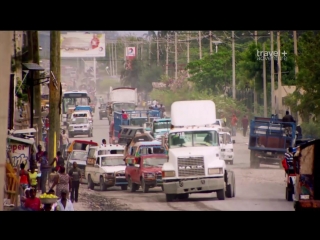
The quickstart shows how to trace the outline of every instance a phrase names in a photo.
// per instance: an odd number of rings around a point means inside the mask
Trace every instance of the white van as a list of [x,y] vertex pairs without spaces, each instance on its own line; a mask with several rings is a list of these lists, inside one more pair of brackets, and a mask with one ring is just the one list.
[[231,136],[229,132],[219,132],[219,136],[221,152],[221,159],[225,160],[225,163],[228,164],[233,165],[234,156],[233,145],[235,142],[235,141],[231,139]]
[[70,116],[69,114],[70,118],[68,120],[69,125],[72,120],[73,119],[79,117],[84,117],[88,118],[89,122],[89,123],[93,123],[93,118],[90,112],[91,111],[77,111],[73,112]]

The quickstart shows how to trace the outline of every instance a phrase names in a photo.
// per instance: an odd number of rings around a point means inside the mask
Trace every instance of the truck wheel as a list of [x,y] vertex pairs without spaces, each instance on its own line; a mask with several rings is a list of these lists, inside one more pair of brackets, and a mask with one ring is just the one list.
[[143,178],[141,180],[141,186],[143,193],[148,193],[149,189],[149,186],[145,184],[145,182]]
[[127,190],[128,185],[127,187],[127,185],[122,185],[121,188],[121,190]]
[[128,187],[129,187],[131,192],[134,192],[139,189],[137,189],[137,184],[133,183],[130,177],[128,177]]
[[189,198],[189,194],[187,193],[185,194],[179,194],[178,197],[179,200],[184,200]]
[[226,185],[226,190],[225,195],[228,199],[229,198],[235,197],[235,176],[233,171],[229,171],[228,183],[229,182],[231,183]]
[[289,201],[293,201],[292,195],[293,193],[292,188],[289,184],[286,188],[286,200]]
[[216,192],[218,200],[225,200],[225,189],[221,189],[217,191]]
[[88,175],[88,187],[89,189],[94,190],[94,183],[92,182],[91,175]]
[[255,155],[255,151],[252,151],[251,149],[250,154],[250,168],[259,168],[260,166],[260,162],[259,157],[258,159]]
[[174,194],[166,194],[166,200],[167,202],[171,202],[175,199],[176,195]]
[[104,182],[103,177],[100,177],[100,184],[99,182],[100,191],[106,191],[107,189],[107,188]]

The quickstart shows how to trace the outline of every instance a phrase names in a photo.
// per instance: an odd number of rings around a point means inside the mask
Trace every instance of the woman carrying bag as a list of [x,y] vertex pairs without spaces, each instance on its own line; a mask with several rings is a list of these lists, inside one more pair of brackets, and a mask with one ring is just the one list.
[[69,193],[71,185],[71,179],[67,173],[66,175],[65,169],[64,167],[60,167],[59,170],[59,172],[54,180],[54,182],[50,190],[53,190],[56,185],[56,194],[60,199],[61,197],[61,191],[63,190],[68,192],[67,196],[69,196]]

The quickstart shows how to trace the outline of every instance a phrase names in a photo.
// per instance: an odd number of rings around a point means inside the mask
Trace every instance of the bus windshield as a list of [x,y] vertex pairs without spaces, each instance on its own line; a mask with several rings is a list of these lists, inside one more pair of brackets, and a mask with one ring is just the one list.
[[83,97],[81,98],[63,98],[63,113],[66,114],[68,110],[68,108],[73,108],[77,105],[89,105],[89,101],[87,97]]
[[215,131],[184,131],[186,132],[181,132],[171,133],[169,136],[169,144],[170,148],[188,147],[215,146],[219,146],[219,134]]

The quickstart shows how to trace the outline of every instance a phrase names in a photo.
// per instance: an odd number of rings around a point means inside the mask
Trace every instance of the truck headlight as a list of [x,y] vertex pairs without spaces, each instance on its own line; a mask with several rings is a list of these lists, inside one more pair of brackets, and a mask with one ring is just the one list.
[[144,173],[144,178],[150,179],[155,178],[155,174],[153,173]]
[[162,171],[162,176],[163,178],[168,177],[175,177],[175,171]]
[[209,168],[208,170],[208,174],[211,175],[219,174],[223,174],[223,169],[221,168]]

